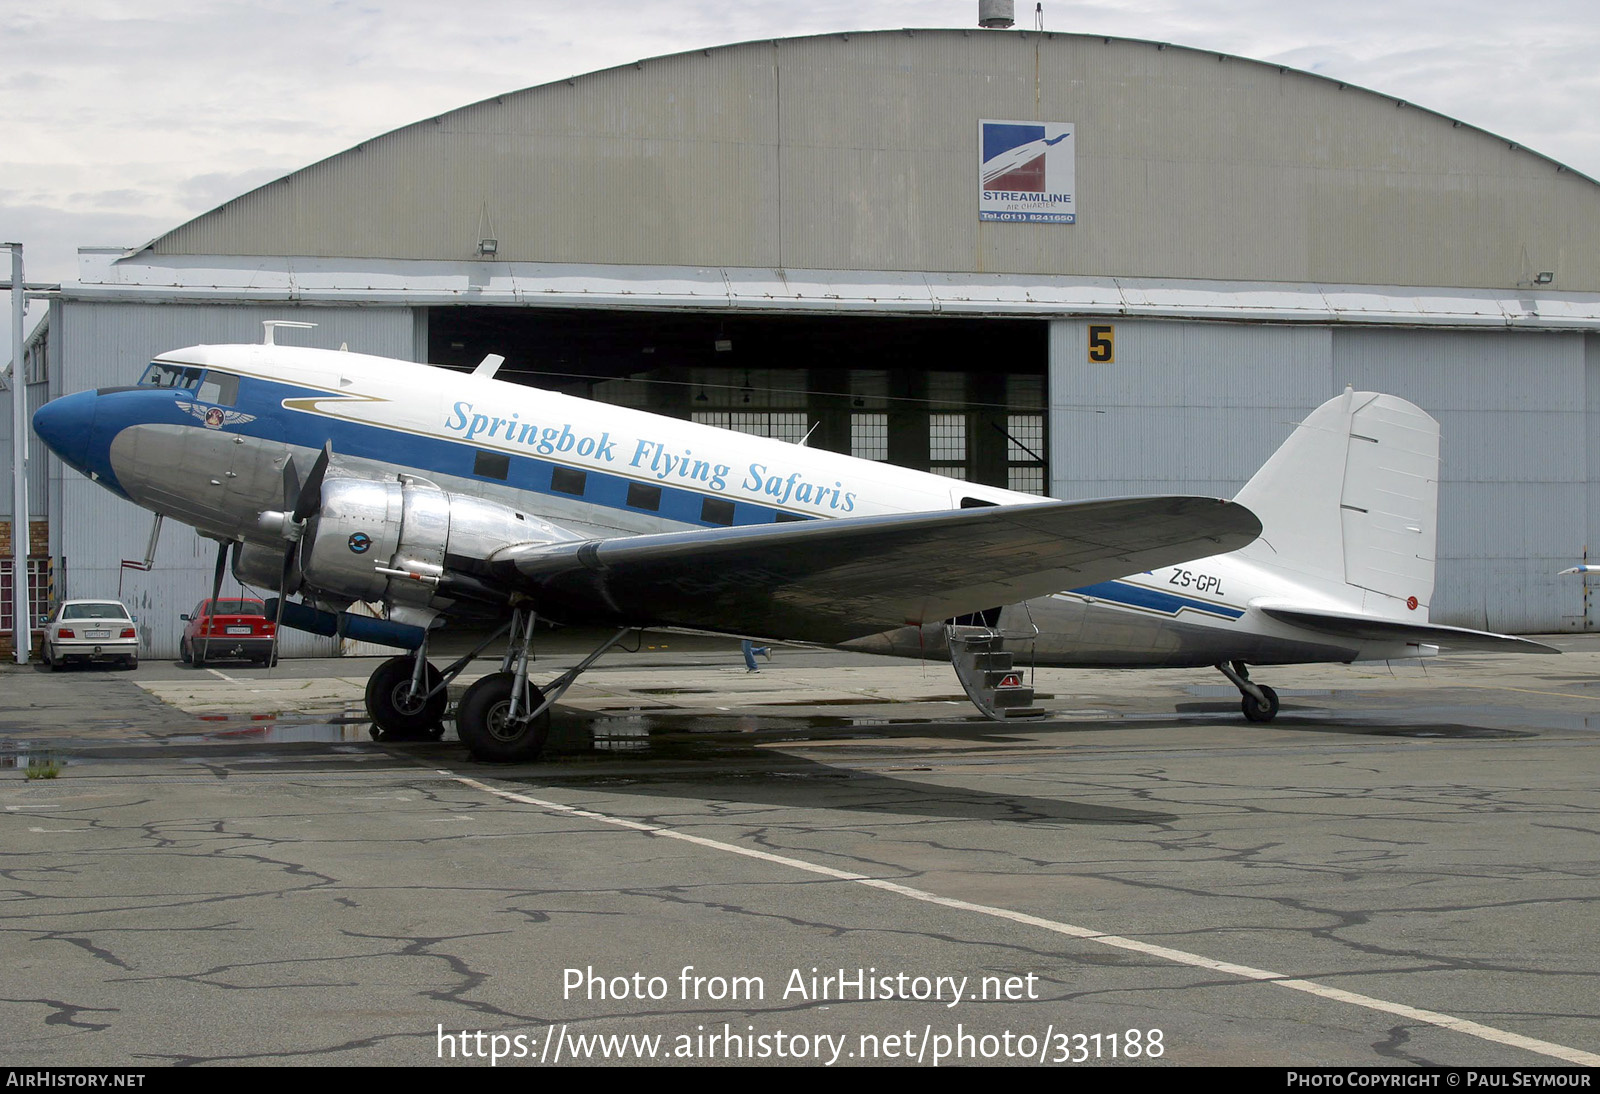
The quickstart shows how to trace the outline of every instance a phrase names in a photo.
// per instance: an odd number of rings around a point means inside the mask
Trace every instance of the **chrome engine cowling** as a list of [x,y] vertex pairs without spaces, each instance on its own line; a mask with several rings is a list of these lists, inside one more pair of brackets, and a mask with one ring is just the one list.
[[530,542],[552,542],[572,538],[563,530],[498,502],[448,492],[423,480],[378,481],[343,477],[323,482],[319,510],[308,520],[298,554],[308,588],[345,601],[383,602],[394,608],[436,612],[448,609],[455,599],[440,592],[447,557],[482,559],[507,546]]

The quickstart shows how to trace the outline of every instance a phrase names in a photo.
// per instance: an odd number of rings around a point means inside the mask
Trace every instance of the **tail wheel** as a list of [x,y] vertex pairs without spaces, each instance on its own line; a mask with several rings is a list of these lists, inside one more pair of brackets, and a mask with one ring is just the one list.
[[1241,706],[1244,716],[1250,721],[1263,723],[1272,721],[1278,713],[1280,708],[1279,696],[1270,686],[1258,685],[1266,702],[1259,701],[1249,694],[1243,694]]
[[[488,762],[514,762],[531,760],[537,757],[545,745],[550,725],[550,713],[547,709],[535,718],[510,718],[511,702],[515,678],[509,671],[485,676],[467,689],[458,707],[456,718],[458,735],[475,759]],[[542,692],[529,682],[525,702],[519,704],[520,710],[536,709],[543,701]]]
[[[366,709],[376,726],[386,734],[397,737],[409,737],[421,735],[439,725],[446,707],[448,696],[442,688],[427,698],[411,697],[411,683],[413,672],[413,657],[397,656],[384,662],[370,675],[365,694]],[[426,664],[423,679],[424,692],[431,692],[442,682],[442,674],[431,664]]]

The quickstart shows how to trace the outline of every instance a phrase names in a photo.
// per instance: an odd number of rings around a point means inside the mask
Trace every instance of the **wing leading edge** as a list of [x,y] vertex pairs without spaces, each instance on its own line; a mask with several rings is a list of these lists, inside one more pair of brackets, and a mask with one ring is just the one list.
[[1291,624],[1334,636],[1362,641],[1419,643],[1454,649],[1505,652],[1559,654],[1560,650],[1545,644],[1514,636],[1435,624],[1422,623],[1320,609],[1300,608],[1268,602],[1257,602],[1251,605],[1269,616]]
[[836,643],[904,624],[917,625],[1238,548],[1258,536],[1261,523],[1242,505],[1210,498],[1169,496],[1034,504],[701,530],[544,545],[518,545],[490,556],[487,577],[533,596],[542,615],[564,621],[683,627],[798,641]]

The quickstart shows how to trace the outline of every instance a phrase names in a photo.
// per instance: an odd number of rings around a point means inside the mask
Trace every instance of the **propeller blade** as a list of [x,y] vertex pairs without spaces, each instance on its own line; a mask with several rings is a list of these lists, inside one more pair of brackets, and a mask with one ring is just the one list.
[[287,593],[286,588],[294,563],[297,543],[289,543],[285,552],[274,613],[274,621],[273,644],[268,663],[269,670],[276,665],[282,624],[283,606]]
[[212,595],[213,602],[219,597],[228,561],[228,555],[230,544],[234,541],[224,541],[219,543],[214,572]]
[[326,441],[298,495],[293,512],[293,519],[297,522],[302,522],[319,508],[321,503],[321,486],[332,454],[331,441]]
[[301,492],[301,482],[292,454],[285,461],[283,472],[283,500],[282,509],[285,513],[289,511]]
[[[217,604],[224,578],[228,557],[230,541],[219,542],[214,572],[214,577],[210,610],[213,621],[212,630],[215,626],[214,619],[218,613]],[[209,632],[202,640],[202,658],[209,658],[209,647],[210,637]]]

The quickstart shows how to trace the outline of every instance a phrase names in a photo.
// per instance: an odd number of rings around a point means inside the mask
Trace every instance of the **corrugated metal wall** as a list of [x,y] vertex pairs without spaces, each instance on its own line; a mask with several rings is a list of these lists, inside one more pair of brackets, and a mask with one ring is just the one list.
[[[1514,144],[1388,97],[1287,68],[1203,51],[1099,36],[946,30],[840,34],[749,43],[662,57],[502,96],[391,132],[246,194],[156,240],[155,253],[473,260],[481,237],[497,238],[499,260],[808,269],[994,272],[1505,288],[1550,271],[1554,290],[1600,290],[1600,186]],[[1026,119],[1075,123],[1078,224],[1063,226],[978,221],[978,120]]]
[[1432,614],[1436,622],[1511,632],[1573,630],[1587,627],[1581,582],[1554,576],[1600,538],[1600,336],[1153,322],[1104,323],[1114,328],[1115,361],[1090,361],[1088,322],[1059,321],[1051,325],[1052,484],[1057,497],[1184,492],[1232,496],[1307,412],[1348,385],[1407,397],[1440,421],[1442,432],[1438,571]]
[[1334,381],[1391,392],[1416,402],[1441,422],[1441,463],[1438,583],[1433,606],[1440,622],[1511,632],[1578,628],[1580,582],[1554,575],[1575,561],[1586,541],[1589,503],[1584,335],[1441,332],[1409,330],[1339,330],[1334,337]]
[[[415,329],[409,308],[310,308],[180,305],[162,306],[59,302],[52,306],[51,394],[133,383],[154,354],[194,344],[260,342],[263,319],[292,319],[319,323],[315,331],[278,331],[279,342],[337,348],[346,342],[351,350],[411,360]],[[148,572],[121,569],[121,560],[143,558],[151,525],[150,515],[50,458],[49,472],[57,598],[119,595],[140,620],[144,657],[176,658],[183,625],[178,617],[210,593],[216,546],[185,526],[169,522],[163,532],[154,568]],[[332,641],[287,630],[283,651],[288,656],[328,655]],[[236,587],[230,574],[224,589]]]

